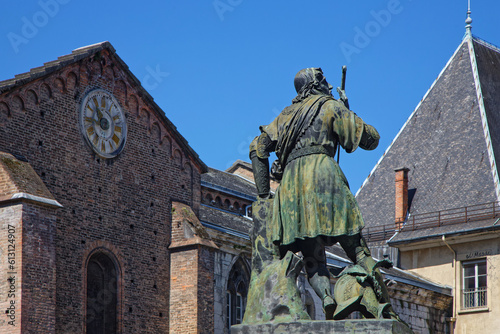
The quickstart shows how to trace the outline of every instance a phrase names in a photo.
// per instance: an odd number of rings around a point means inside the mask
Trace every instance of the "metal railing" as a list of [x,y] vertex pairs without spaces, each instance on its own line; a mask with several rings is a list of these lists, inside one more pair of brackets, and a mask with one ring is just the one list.
[[439,211],[413,215],[409,217],[405,223],[400,225],[402,227],[398,229],[396,223],[379,226],[364,228],[363,235],[367,241],[380,241],[387,240],[394,235],[397,230],[409,231],[451,225],[500,217],[500,201],[487,203]]
[[391,225],[386,225],[371,227],[366,227],[363,231],[363,236],[367,242],[371,242],[382,241],[390,239],[394,234],[396,231],[396,225],[394,224],[389,224]]
[[487,287],[478,287],[480,288],[466,289],[462,289],[462,309],[468,309],[481,308],[487,306]]

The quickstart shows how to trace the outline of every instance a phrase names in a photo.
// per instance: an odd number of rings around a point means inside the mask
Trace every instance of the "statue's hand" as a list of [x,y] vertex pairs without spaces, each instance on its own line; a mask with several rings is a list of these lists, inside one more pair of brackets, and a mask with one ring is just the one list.
[[343,90],[339,87],[337,87],[337,93],[338,91],[340,101],[342,101],[344,103],[345,107],[349,109],[349,105],[347,96],[346,95],[345,90]]

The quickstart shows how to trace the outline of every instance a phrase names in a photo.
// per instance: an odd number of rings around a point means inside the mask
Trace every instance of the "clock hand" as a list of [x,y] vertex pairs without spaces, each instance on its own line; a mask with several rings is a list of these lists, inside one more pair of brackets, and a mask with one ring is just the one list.
[[85,120],[86,122],[90,122],[92,124],[96,123],[96,125],[98,121],[94,119],[96,118],[92,117],[85,116]]
[[96,97],[94,97],[93,100],[94,105],[98,114],[98,119],[100,120],[103,116],[102,112],[100,111],[99,104],[97,101]]
[[113,118],[111,116],[111,109],[113,105],[111,103],[108,110],[107,109],[107,114],[109,118]]
[[96,105],[96,110],[98,114],[98,119],[100,120],[103,116],[102,112],[101,112],[99,107],[97,106]]

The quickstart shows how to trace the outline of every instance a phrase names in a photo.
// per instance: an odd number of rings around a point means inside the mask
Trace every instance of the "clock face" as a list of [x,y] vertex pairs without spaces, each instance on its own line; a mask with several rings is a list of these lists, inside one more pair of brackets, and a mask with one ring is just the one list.
[[101,89],[97,89],[88,93],[84,99],[80,111],[80,124],[83,135],[88,143],[97,154],[105,158],[112,158],[117,156],[122,150],[126,140],[127,128],[124,113],[117,101],[113,95]]

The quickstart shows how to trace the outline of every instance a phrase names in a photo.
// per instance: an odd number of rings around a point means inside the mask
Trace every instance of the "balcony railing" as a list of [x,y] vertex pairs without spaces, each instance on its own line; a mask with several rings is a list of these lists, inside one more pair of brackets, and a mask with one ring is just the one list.
[[[401,225],[401,230],[408,231],[451,225],[500,217],[500,202],[492,202],[488,203],[471,206],[420,214],[416,214],[409,217],[405,223]],[[398,230],[395,223],[385,225],[365,228],[363,234],[366,240],[370,242],[388,240]]]
[[462,289],[462,309],[467,309],[482,308],[487,306],[487,287],[479,287],[481,288],[467,289]]

